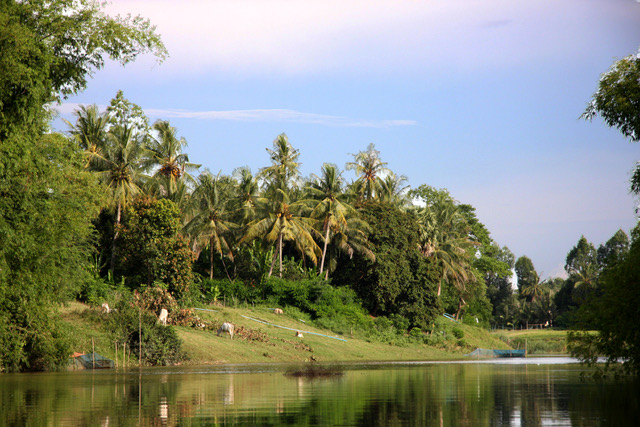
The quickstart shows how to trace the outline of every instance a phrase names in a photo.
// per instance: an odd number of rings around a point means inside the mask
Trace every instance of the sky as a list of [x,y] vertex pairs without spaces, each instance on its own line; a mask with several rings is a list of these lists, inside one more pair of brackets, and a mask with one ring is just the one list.
[[[155,24],[171,56],[160,64],[148,55],[125,67],[111,62],[94,74],[85,91],[59,105],[60,118],[73,119],[72,112],[79,105],[96,104],[104,108],[120,89],[126,98],[142,107],[151,120],[167,119],[189,143],[185,151],[191,160],[216,173],[230,174],[236,167],[249,166],[254,173],[269,164],[268,149],[279,134],[286,133],[292,145],[299,150],[302,175],[319,174],[323,163],[334,163],[341,169],[372,142],[391,171],[406,176],[412,188],[423,184],[447,189],[457,201],[474,206],[478,217],[500,246],[506,246],[517,256],[528,255],[542,277],[562,276],[566,255],[582,235],[597,246],[607,241],[619,228],[628,233],[636,222],[634,198],[628,192],[630,173],[640,155],[640,144],[633,145],[599,119],[589,122],[579,119],[595,89],[601,74],[616,60],[637,52],[640,47],[640,2],[633,0],[263,0],[120,0],[107,5],[109,15],[142,15]],[[57,130],[68,130],[59,118],[53,123]],[[350,182],[353,172],[342,175]]]

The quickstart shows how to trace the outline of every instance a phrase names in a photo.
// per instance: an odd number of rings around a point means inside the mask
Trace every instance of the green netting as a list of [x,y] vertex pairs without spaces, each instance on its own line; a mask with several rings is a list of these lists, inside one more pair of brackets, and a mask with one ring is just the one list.
[[70,365],[71,369],[99,369],[114,368],[114,361],[96,353],[90,353],[77,356],[70,359]]
[[479,348],[464,356],[476,357],[481,358],[492,358],[515,357],[525,357],[526,353],[525,350],[501,350],[483,349]]

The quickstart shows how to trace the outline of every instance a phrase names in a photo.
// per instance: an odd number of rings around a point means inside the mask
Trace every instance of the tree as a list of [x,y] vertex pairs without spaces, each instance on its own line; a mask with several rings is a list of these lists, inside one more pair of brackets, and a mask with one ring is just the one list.
[[[198,184],[193,194],[191,212],[193,217],[185,227],[185,231],[191,238],[197,255],[208,245],[210,253],[210,279],[213,279],[214,261],[214,252],[219,255],[226,270],[224,263],[224,255],[233,261],[233,254],[231,250],[230,240],[233,232],[238,226],[231,220],[232,212],[229,208],[230,202],[231,182],[222,180],[219,174],[215,177],[207,171],[198,177]],[[227,276],[230,278],[227,270]]]
[[270,156],[272,165],[261,170],[259,174],[261,178],[266,180],[268,191],[282,190],[288,192],[296,187],[296,181],[299,175],[299,169],[300,163],[298,162],[299,150],[295,149],[290,143],[287,136],[283,133],[276,138],[273,142],[273,149],[266,149]]
[[120,269],[130,287],[135,289],[141,286],[150,286],[157,282],[163,282],[171,293],[180,294],[187,292],[192,281],[192,270],[193,256],[187,240],[180,235],[181,225],[181,215],[177,206],[168,199],[157,200],[145,197],[141,197],[132,203],[122,229],[122,247],[120,261]]
[[565,271],[570,275],[587,265],[592,264],[597,266],[597,252],[593,244],[592,244],[582,235],[577,244],[567,254],[565,266]]
[[171,198],[179,189],[179,183],[185,181],[190,184],[195,183],[195,178],[189,173],[197,170],[200,165],[189,163],[189,159],[187,154],[182,152],[182,148],[187,146],[187,141],[183,138],[177,139],[177,129],[165,120],[158,120],[153,125],[152,129],[158,133],[157,139],[152,137],[146,147],[147,152],[145,164],[146,168],[154,168],[156,169],[151,182],[161,196]]
[[285,242],[291,242],[298,253],[309,258],[313,264],[317,266],[317,258],[320,254],[320,250],[313,237],[314,230],[313,226],[314,220],[301,214],[306,205],[299,202],[290,203],[288,195],[283,189],[276,189],[270,198],[264,198],[256,200],[256,219],[248,224],[246,233],[239,243],[250,242],[254,239],[259,238],[263,239],[270,244],[275,245],[275,249],[269,273],[270,278],[277,256],[279,260],[280,276],[282,278],[283,260],[283,246]]
[[517,284],[520,294],[524,296],[523,292],[525,288],[526,289],[537,286],[540,281],[539,276],[535,269],[531,259],[526,256],[522,256],[517,259],[515,266],[515,270],[517,278]]
[[[608,126],[616,128],[634,143],[640,141],[640,53],[637,54],[628,56],[613,63],[609,70],[601,76],[598,87],[591,100],[581,117],[587,120],[591,120],[599,114]],[[631,180],[630,192],[640,196],[640,163],[636,162],[635,168]]]
[[[335,165],[328,164],[324,164],[322,168],[322,177],[316,177],[310,182],[306,189],[314,205],[310,215],[311,218],[318,219],[321,225],[321,229],[324,239],[321,262],[320,263],[320,274],[324,272],[325,261],[327,253],[327,249],[332,239],[332,230],[334,236],[339,235],[341,239],[345,239],[337,247],[350,247],[348,242],[350,219],[356,219],[357,213],[353,207],[346,203],[346,197],[342,191],[342,177]],[[352,227],[358,225],[363,225],[355,221],[351,221]],[[326,278],[328,278],[329,269],[326,270]]]
[[51,313],[54,306],[75,297],[84,281],[89,279],[84,268],[92,250],[92,231],[91,220],[97,215],[101,201],[101,193],[95,178],[83,170],[82,153],[75,144],[60,134],[47,134],[35,139],[28,138],[29,145],[18,138],[12,139],[12,144],[0,142],[0,366],[7,371],[51,369],[65,364],[69,354],[62,326]]
[[108,134],[109,143],[101,153],[97,153],[92,158],[91,169],[98,173],[100,179],[107,187],[109,191],[111,206],[115,209],[114,232],[111,251],[111,271],[115,274],[116,256],[116,248],[123,209],[137,196],[142,193],[142,189],[144,177],[142,164],[144,153],[144,149],[140,137],[134,133],[132,128],[118,128]]
[[[604,355],[608,358],[605,369],[621,363],[625,371],[636,376],[640,375],[640,330],[637,326],[640,321],[640,292],[638,292],[638,283],[640,283],[640,241],[633,239],[628,253],[624,254],[618,262],[603,272],[600,280],[601,291],[598,297],[589,299],[579,310],[578,321],[575,326],[575,330],[569,335],[569,349],[572,355],[589,364],[595,364],[599,356]],[[594,325],[598,333],[580,332],[592,329]]]
[[4,0],[0,9],[0,194],[0,350],[0,363],[5,370],[34,370],[55,368],[66,364],[70,350],[62,329],[52,313],[56,304],[69,298],[85,278],[82,271],[91,249],[91,220],[96,214],[101,192],[96,188],[94,179],[82,169],[82,155],[61,135],[47,133],[47,122],[51,116],[47,104],[82,90],[93,71],[102,67],[107,57],[127,64],[142,53],[151,52],[164,59],[166,50],[149,22],[139,17],[132,18],[108,17],[102,11],[102,5],[90,0],[14,1]]
[[436,284],[438,280],[436,266],[420,253],[418,245],[418,223],[414,213],[404,211],[394,206],[375,201],[363,204],[360,212],[363,220],[369,224],[371,230],[368,237],[369,243],[375,258],[359,257],[340,263],[333,277],[334,282],[348,284],[357,292],[367,309],[375,316],[397,314],[407,317],[413,326],[428,328],[438,314],[440,309],[436,291]]
[[359,204],[364,201],[369,201],[376,197],[380,191],[381,186],[380,179],[380,175],[389,172],[386,167],[387,163],[383,162],[380,158],[380,152],[375,149],[375,145],[371,142],[368,146],[366,151],[361,151],[356,154],[353,154],[354,162],[348,162],[346,166],[346,170],[354,170],[358,176],[356,181],[353,186],[356,194],[356,200]]
[[0,26],[3,30],[0,36],[0,112],[0,140],[5,140],[10,130],[29,125],[37,117],[43,117],[45,104],[58,100],[62,97],[77,93],[86,87],[87,81],[94,71],[103,67],[107,57],[124,65],[144,53],[153,53],[162,61],[168,54],[153,26],[140,16],[112,17],[105,15],[102,10],[103,5],[92,0],[14,1],[5,0],[0,15]]
[[77,118],[75,125],[65,119],[65,121],[70,128],[69,132],[74,138],[78,144],[85,152],[86,160],[85,167],[90,168],[90,161],[102,155],[107,139],[107,134],[109,126],[109,117],[108,113],[100,113],[96,104],[89,106],[82,105],[73,113]]
[[604,267],[612,265],[622,258],[622,256],[628,252],[629,248],[629,238],[625,232],[620,229],[603,245],[602,243],[598,248],[597,253],[597,261],[600,266]]

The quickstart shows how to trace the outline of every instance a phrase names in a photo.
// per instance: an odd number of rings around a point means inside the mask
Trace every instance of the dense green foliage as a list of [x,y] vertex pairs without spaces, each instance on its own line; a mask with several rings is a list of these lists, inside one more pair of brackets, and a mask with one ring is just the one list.
[[[574,332],[570,335],[570,349],[572,354],[591,364],[595,363],[598,356],[603,355],[607,357],[608,363],[621,362],[626,371],[636,375],[640,374],[640,333],[638,326],[640,319],[640,293],[637,286],[640,281],[640,241],[634,239],[628,252],[620,257],[616,263],[607,267],[599,277],[599,286],[593,297],[589,298],[580,308],[576,317],[575,327],[579,330]],[[592,328],[597,330],[596,334],[579,331]]]
[[167,199],[158,200],[144,199],[138,199],[131,206],[122,229],[122,243],[119,273],[126,277],[125,282],[133,289],[146,285],[151,286],[156,280],[167,285],[169,291],[177,295],[187,292],[189,287],[193,280],[192,271],[193,255],[185,238],[179,235],[181,227],[181,218],[180,211],[174,203]]
[[101,192],[96,186],[95,179],[83,171],[81,153],[76,146],[60,135],[46,133],[49,116],[46,104],[83,89],[91,72],[101,67],[108,56],[125,64],[141,53],[152,51],[165,55],[164,47],[148,22],[139,18],[112,18],[104,15],[97,3],[89,1],[56,0],[52,1],[21,1],[1,0],[0,5],[0,314],[0,364],[4,370],[34,370],[54,368],[64,363],[70,352],[54,313],[54,305],[71,297],[80,289],[87,273],[82,267],[88,260],[92,232],[90,219],[96,215]]

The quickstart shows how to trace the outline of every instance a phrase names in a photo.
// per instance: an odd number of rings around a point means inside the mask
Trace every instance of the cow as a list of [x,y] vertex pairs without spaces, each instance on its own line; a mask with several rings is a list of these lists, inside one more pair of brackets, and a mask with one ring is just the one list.
[[101,308],[102,312],[107,313],[107,314],[111,312],[111,310],[108,304],[106,302],[102,304]]
[[283,314],[283,310],[279,308],[275,308],[274,311],[275,314]]
[[161,324],[165,326],[166,326],[167,322],[168,315],[168,311],[164,308],[161,309],[161,310],[158,318]]
[[225,333],[225,332],[229,333],[230,337],[230,339],[233,339],[234,331],[234,325],[230,323],[226,322],[220,326],[220,327],[217,332],[218,337],[221,333]]
[[296,331],[295,334],[295,336],[299,338],[303,338],[303,334],[300,331]]

